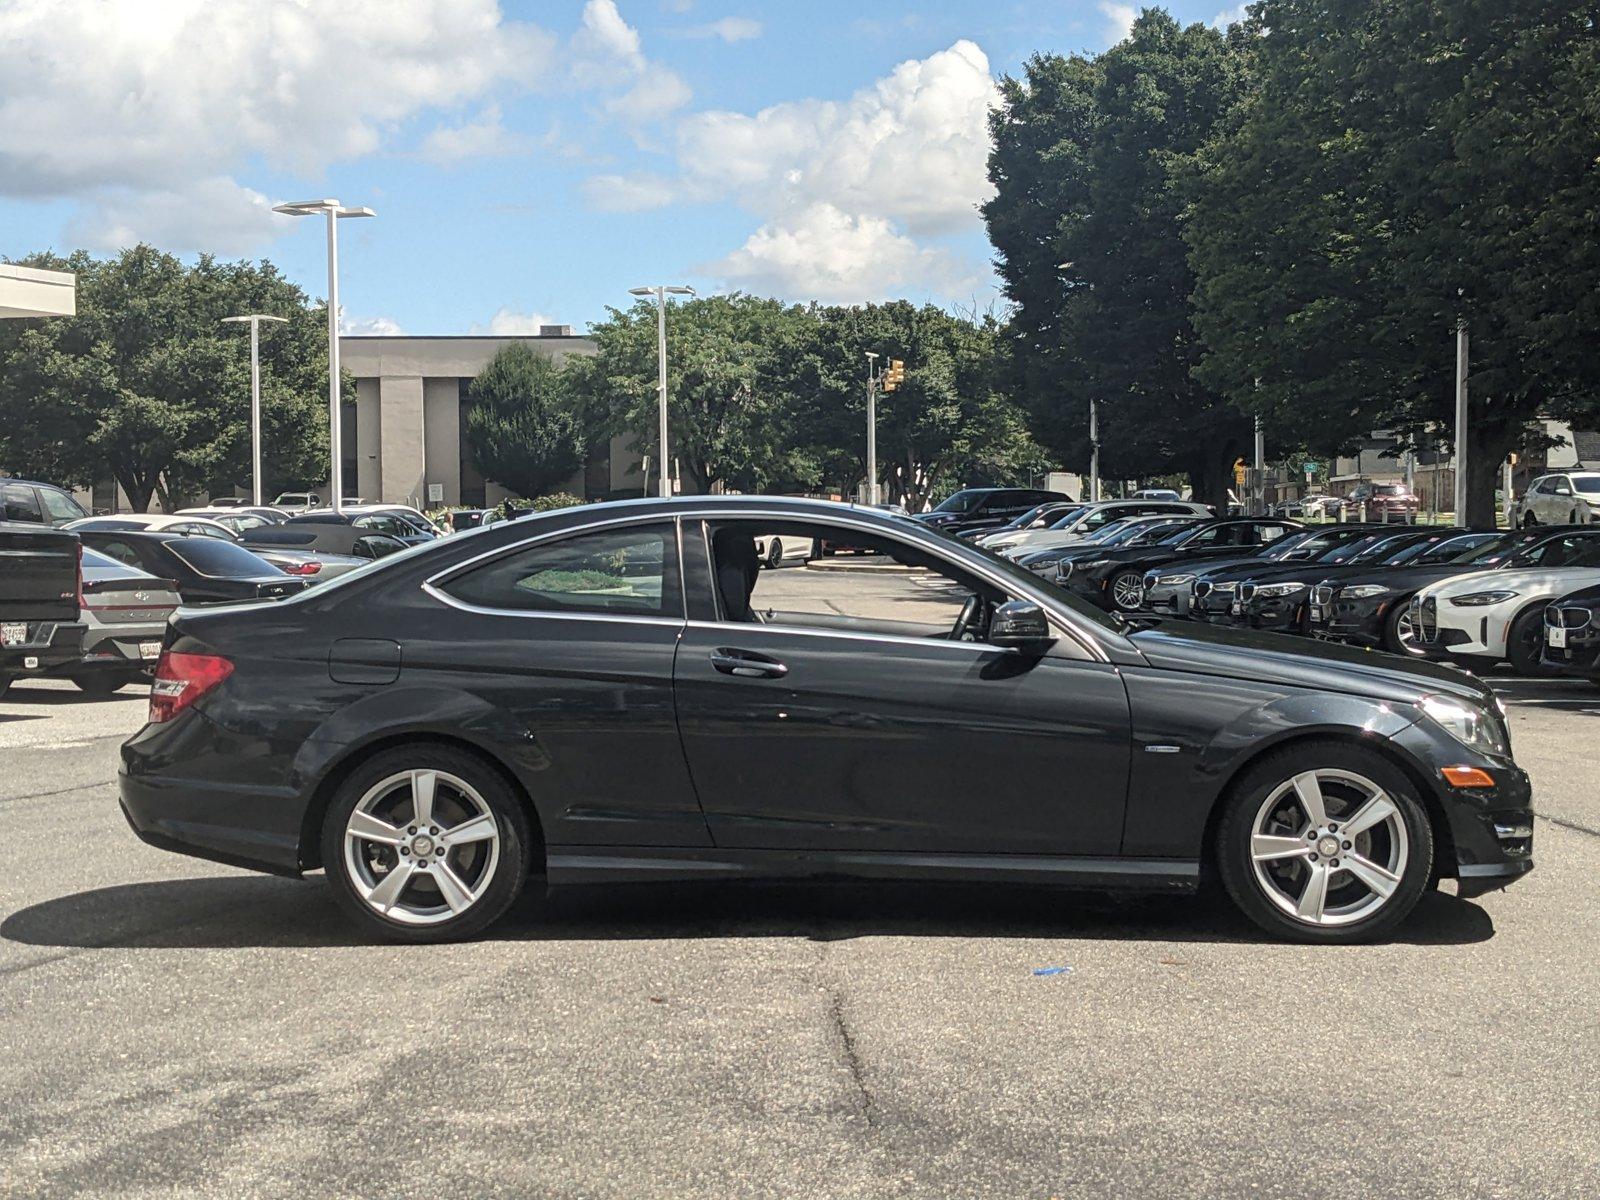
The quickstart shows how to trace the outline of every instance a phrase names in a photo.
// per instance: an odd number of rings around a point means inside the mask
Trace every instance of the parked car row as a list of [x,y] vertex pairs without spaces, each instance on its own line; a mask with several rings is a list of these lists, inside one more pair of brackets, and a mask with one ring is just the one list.
[[1600,554],[1600,528],[1568,525],[1502,531],[1367,523],[1304,528],[1276,519],[1145,518],[1125,520],[1058,553],[1047,578],[1106,611],[1318,638],[1415,657],[1480,666],[1505,661],[1524,673],[1542,669],[1600,679]]

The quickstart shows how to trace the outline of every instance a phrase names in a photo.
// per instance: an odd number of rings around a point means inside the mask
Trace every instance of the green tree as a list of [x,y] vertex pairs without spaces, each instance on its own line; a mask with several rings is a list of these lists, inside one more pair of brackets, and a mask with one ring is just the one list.
[[1186,471],[1198,497],[1225,503],[1233,460],[1249,445],[1250,425],[1226,397],[1193,377],[1203,349],[1189,316],[1194,281],[1181,228],[1182,202],[1172,183],[1240,99],[1246,75],[1237,42],[1204,25],[1181,26],[1161,10],[1147,9],[1138,17],[1128,38],[1094,59],[1037,56],[1027,63],[1024,80],[1006,79],[992,122],[990,176],[998,191],[984,209],[1008,296],[1016,305],[1009,342],[1012,383],[1050,447],[1080,466],[1088,462],[1087,415],[1091,397],[1100,401],[1102,468],[1107,474],[1129,476]]
[[572,381],[559,363],[519,341],[505,345],[471,383],[465,426],[470,452],[477,469],[487,478],[522,496],[537,497],[562,483],[583,465],[585,444],[584,423]]
[[285,316],[290,324],[264,329],[262,344],[264,474],[271,489],[305,487],[326,473],[326,347],[324,319],[270,263],[220,263],[206,255],[187,268],[177,258],[140,245],[104,261],[79,252],[67,258],[38,254],[23,263],[72,271],[78,276],[76,316],[8,322],[0,329],[0,460],[13,470],[84,488],[111,477],[141,512],[157,494],[165,505],[202,491],[229,491],[250,481],[248,339],[220,321],[226,316],[257,311]]
[[1600,366],[1587,348],[1600,315],[1600,257],[1594,163],[1600,159],[1600,32],[1592,4],[1565,0],[1265,0],[1253,6],[1247,50],[1255,85],[1228,128],[1200,156],[1183,188],[1190,204],[1186,233],[1196,274],[1195,323],[1208,347],[1196,377],[1264,418],[1286,438],[1326,454],[1377,428],[1394,429],[1415,442],[1435,427],[1449,440],[1453,428],[1454,324],[1464,318],[1473,339],[1467,521],[1492,522],[1495,478],[1504,455],[1524,444],[1528,422],[1541,413],[1581,421],[1595,412]]

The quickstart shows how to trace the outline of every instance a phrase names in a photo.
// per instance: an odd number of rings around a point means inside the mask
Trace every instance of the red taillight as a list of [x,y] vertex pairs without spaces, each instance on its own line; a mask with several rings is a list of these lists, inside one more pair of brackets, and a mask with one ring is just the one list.
[[216,655],[163,651],[158,662],[151,688],[148,717],[149,722],[158,723],[170,720],[226,680],[233,672],[233,664],[226,658]]
[[83,553],[83,545],[80,539],[77,548],[77,602],[80,610],[86,607],[84,588]]
[[285,573],[292,576],[310,576],[320,573],[321,564],[313,561],[308,561],[303,563],[283,565],[280,569]]

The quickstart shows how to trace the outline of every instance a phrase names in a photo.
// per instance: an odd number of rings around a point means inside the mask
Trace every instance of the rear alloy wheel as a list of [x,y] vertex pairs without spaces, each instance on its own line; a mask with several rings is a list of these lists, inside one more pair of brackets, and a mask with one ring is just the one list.
[[339,903],[364,926],[392,940],[427,942],[454,940],[477,934],[504,913],[520,891],[527,877],[530,839],[525,815],[503,779],[469,754],[441,747],[419,751],[401,749],[381,754],[355,772],[340,789],[325,818],[322,840],[323,863]]
[[1530,529],[1535,527],[1538,523],[1533,513],[1530,512],[1525,514],[1522,524],[1524,529]]
[[1541,653],[1544,634],[1544,605],[1538,605],[1520,614],[1512,623],[1507,633],[1506,650],[1506,660],[1518,674],[1545,674],[1541,664]]
[[1409,914],[1428,886],[1433,866],[1433,838],[1428,818],[1406,778],[1383,758],[1364,748],[1331,741],[1287,749],[1252,768],[1236,787],[1218,832],[1218,867],[1227,890],[1243,912],[1269,933],[1299,941],[1343,943],[1371,940],[1392,930]]
[[1137,611],[1143,602],[1143,577],[1141,572],[1127,571],[1119,574],[1113,578],[1110,591],[1114,607],[1120,611],[1128,612]]
[[1409,603],[1396,603],[1385,621],[1384,636],[1384,647],[1392,653],[1421,658],[1424,652],[1411,618]]
[[783,555],[783,547],[780,539],[773,537],[769,542],[765,562],[768,569],[776,569],[780,566]]

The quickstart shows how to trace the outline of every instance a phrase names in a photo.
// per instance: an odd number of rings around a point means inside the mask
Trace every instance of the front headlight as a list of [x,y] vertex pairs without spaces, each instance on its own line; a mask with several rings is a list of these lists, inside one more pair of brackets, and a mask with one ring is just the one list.
[[1355,585],[1342,589],[1341,594],[1344,598],[1355,599],[1368,598],[1388,593],[1392,590],[1387,585],[1375,584]]
[[1106,559],[1082,561],[1076,564],[1084,570],[1090,570],[1100,568],[1105,566],[1112,560]]
[[1191,573],[1182,573],[1159,576],[1157,580],[1157,585],[1168,586],[1176,586],[1188,583],[1195,579],[1195,575]]
[[1216,582],[1213,587],[1214,592],[1232,594],[1237,588],[1237,581]]
[[1271,598],[1287,596],[1305,589],[1308,585],[1304,583],[1278,583],[1259,586],[1255,593],[1257,597]]
[[1451,604],[1455,606],[1485,606],[1497,604],[1516,597],[1519,593],[1513,590],[1491,590],[1462,595],[1451,599]]
[[1074,566],[1073,562],[1060,560],[1040,560],[1024,564],[1037,572],[1045,573],[1053,570],[1059,579],[1065,579],[1071,576]]
[[1452,697],[1438,696],[1426,696],[1419,705],[1426,716],[1466,747],[1484,753],[1499,756],[1509,756],[1510,752],[1504,726],[1486,710],[1472,703]]

